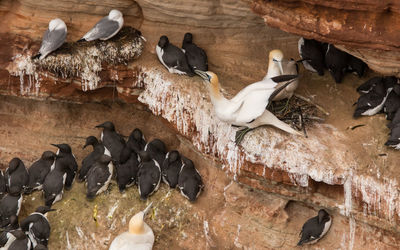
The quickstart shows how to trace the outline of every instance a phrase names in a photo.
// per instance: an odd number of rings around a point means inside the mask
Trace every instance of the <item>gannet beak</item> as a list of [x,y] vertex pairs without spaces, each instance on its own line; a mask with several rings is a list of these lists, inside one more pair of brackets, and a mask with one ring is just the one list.
[[282,61],[278,61],[278,65],[280,70],[281,75],[283,75],[283,72]]
[[198,75],[204,80],[208,81],[209,79],[207,73],[203,71],[195,69],[194,72]]
[[152,202],[143,210],[144,216],[147,214],[151,207],[153,202]]

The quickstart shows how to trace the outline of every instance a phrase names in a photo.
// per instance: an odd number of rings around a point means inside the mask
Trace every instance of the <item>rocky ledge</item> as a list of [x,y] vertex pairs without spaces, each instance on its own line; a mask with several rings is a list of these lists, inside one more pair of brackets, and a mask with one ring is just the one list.
[[341,48],[358,57],[365,61],[371,69],[384,74],[394,74],[399,75],[400,42],[398,38],[400,34],[400,3],[394,0],[390,1],[370,0],[366,1],[360,0],[349,1],[341,0],[328,1],[312,0],[288,0],[278,1],[274,0],[270,1],[260,0],[245,0],[250,4],[253,11],[262,17],[267,24],[287,32],[308,38],[343,46]]

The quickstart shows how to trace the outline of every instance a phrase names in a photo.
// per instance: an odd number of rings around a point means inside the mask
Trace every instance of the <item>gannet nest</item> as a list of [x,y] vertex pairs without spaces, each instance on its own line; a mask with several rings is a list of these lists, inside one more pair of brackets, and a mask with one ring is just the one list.
[[88,42],[73,42],[65,43],[57,50],[48,55],[45,59],[33,61],[37,69],[54,73],[56,77],[66,78],[75,77],[80,77],[82,80],[82,90],[90,89],[91,90],[96,88],[101,79],[98,74],[101,70],[105,63],[113,65],[122,64],[126,64],[131,61],[138,58],[142,53],[144,46],[144,40],[140,31],[128,26],[124,26],[116,36],[106,41],[99,40]]
[[279,101],[274,102],[270,105],[269,110],[275,114],[279,119],[291,125],[299,130],[306,131],[306,128],[311,126],[317,122],[322,122],[325,120],[326,114],[318,107],[314,104],[306,101],[296,96],[294,96],[288,100],[286,99]]

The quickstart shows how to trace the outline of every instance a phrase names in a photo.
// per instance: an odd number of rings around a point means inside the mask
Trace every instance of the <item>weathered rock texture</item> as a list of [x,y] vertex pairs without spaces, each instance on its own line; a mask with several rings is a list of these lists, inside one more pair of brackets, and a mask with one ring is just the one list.
[[[218,121],[214,116],[206,87],[200,78],[172,75],[158,62],[154,48],[162,34],[168,35],[171,42],[179,46],[185,32],[192,31],[195,42],[207,51],[211,70],[218,74],[226,95],[231,96],[248,84],[259,80],[266,74],[268,50],[279,47],[287,56],[297,58],[297,43],[298,37],[267,27],[262,20],[250,11],[247,3],[239,1],[187,1],[180,3],[169,1],[161,3],[141,0],[137,1],[106,1],[96,9],[98,2],[60,1],[52,6],[39,1],[0,1],[0,9],[6,16],[0,24],[8,34],[0,37],[0,54],[0,93],[42,99],[60,100],[79,103],[124,100],[129,103],[144,103],[151,112],[164,118],[168,129],[179,133],[194,145],[196,151],[200,152],[198,164],[202,164],[205,156],[219,162],[230,178],[251,187],[264,196],[266,191],[278,194],[284,201],[275,200],[278,211],[284,209],[288,200],[300,201],[315,208],[325,207],[339,218],[340,224],[333,223],[331,237],[335,238],[326,248],[363,247],[362,243],[370,231],[381,232],[388,245],[377,248],[398,246],[400,213],[398,153],[383,146],[389,131],[382,116],[364,117],[356,121],[352,119],[352,105],[358,97],[355,89],[362,81],[350,75],[342,85],[335,85],[329,76],[321,77],[305,72],[298,91],[323,106],[330,114],[325,123],[316,125],[307,129],[309,139],[293,137],[271,128],[260,128],[249,134],[240,147],[235,146],[233,142],[235,128]],[[84,92],[68,79],[54,77],[32,78],[37,72],[32,72],[31,76],[16,70],[17,59],[37,51],[40,41],[40,35],[46,29],[48,20],[56,16],[63,17],[69,28],[68,42],[76,40],[111,8],[119,8],[124,12],[125,24],[139,29],[147,40],[143,53],[135,62],[105,69],[98,74],[101,80],[97,90]],[[237,217],[246,206],[242,205],[233,206],[232,210],[219,210],[226,205],[218,203],[211,211],[219,211],[218,215],[208,215],[207,219],[198,223],[196,229],[203,228],[208,248],[217,247],[222,243],[231,242],[227,247],[292,248],[298,239],[292,236],[282,237],[274,241],[265,240],[265,234],[258,234],[262,239],[252,242],[248,236],[260,231],[273,235],[277,230],[273,225],[288,216],[290,220],[296,220],[297,212],[281,215],[267,223],[256,224],[263,216],[251,214],[260,211],[258,205],[248,208],[249,216]],[[221,193],[226,190],[218,181],[222,172],[209,166],[202,166],[200,172],[211,171],[215,174],[205,175],[206,185],[216,194],[209,194],[205,207],[221,198]],[[99,107],[90,106],[96,116],[78,115],[68,107],[68,116],[62,116],[68,127],[77,126],[66,120],[70,116],[82,126],[86,128],[79,137],[88,136],[89,118],[97,121],[106,120],[101,114],[94,111]],[[10,135],[9,142],[2,151],[9,152],[1,160],[4,165],[15,153],[30,155],[29,161],[39,154],[32,145],[27,153],[21,152],[21,144],[14,144],[12,125],[4,132]],[[106,112],[108,118],[119,120],[120,125],[126,120],[135,119],[135,112],[114,116],[112,112]],[[274,208],[267,199],[257,202],[264,211],[273,212]],[[57,116],[48,116],[48,126],[57,125]],[[286,231],[286,223],[279,230],[297,235],[298,228]],[[347,127],[365,123],[364,127],[354,130]],[[185,241],[190,243],[193,238],[182,236]],[[28,113],[31,108],[28,104],[23,110]],[[23,68],[30,68],[31,63],[27,61]],[[366,223],[368,230],[363,232],[364,225],[359,223]],[[55,129],[53,139],[59,137]],[[229,179],[224,179],[224,185],[229,184]],[[236,198],[229,198],[233,205]],[[161,222],[157,227],[162,230],[163,226]],[[77,141],[76,132],[71,134]],[[41,145],[48,142],[42,138]],[[235,218],[234,227],[230,218]],[[18,124],[13,116],[12,123]],[[17,109],[11,105],[10,110]],[[124,133],[129,132],[125,126]]]
[[266,23],[271,26],[297,35],[343,46],[341,48],[358,57],[365,61],[373,70],[386,74],[395,74],[399,75],[400,42],[398,38],[400,35],[400,2],[393,0],[386,1],[376,0],[371,0],[367,1],[359,0],[350,1],[340,0],[330,1],[308,0],[285,0],[281,1],[274,0],[270,1],[258,0],[245,0],[250,3],[253,11],[263,17]]

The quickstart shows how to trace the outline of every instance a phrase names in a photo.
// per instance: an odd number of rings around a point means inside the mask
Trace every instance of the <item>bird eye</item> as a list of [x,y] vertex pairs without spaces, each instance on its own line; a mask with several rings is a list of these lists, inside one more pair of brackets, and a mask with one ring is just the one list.
[[209,82],[211,80],[211,76],[207,74],[208,80]]
[[273,59],[274,62],[279,62],[275,59]]

